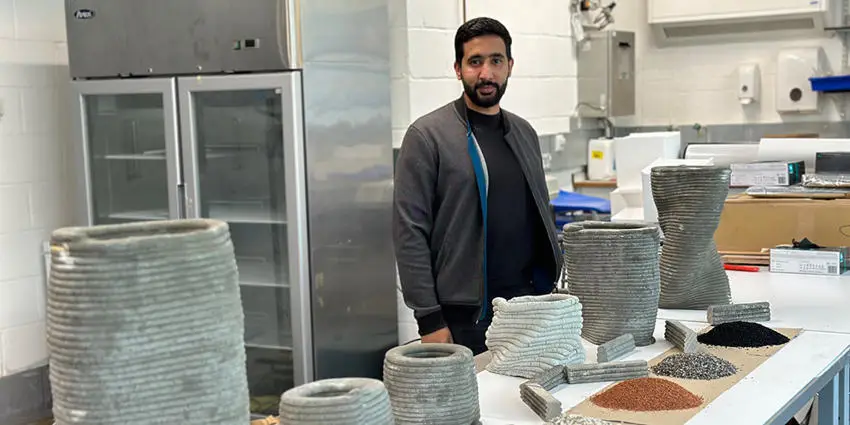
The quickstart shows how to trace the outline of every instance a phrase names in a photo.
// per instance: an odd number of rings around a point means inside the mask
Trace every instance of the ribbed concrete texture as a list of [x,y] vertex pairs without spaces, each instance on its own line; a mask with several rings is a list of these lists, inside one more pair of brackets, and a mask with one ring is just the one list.
[[636,346],[645,346],[654,343],[653,333],[657,314],[660,290],[659,257],[660,234],[657,227],[637,224],[600,222],[579,222],[566,225],[563,230],[568,289],[570,294],[577,296],[582,304],[584,319],[582,337],[597,346],[626,333],[633,334]]
[[714,237],[729,189],[730,177],[730,168],[707,166],[661,166],[652,168],[651,177],[652,194],[658,211],[658,219],[664,235],[660,264],[661,272],[661,291],[659,307],[669,309],[704,309],[713,304],[729,304],[731,300],[729,281],[714,241]]
[[597,363],[603,363],[613,361],[635,350],[636,346],[634,341],[634,337],[630,334],[624,334],[597,347]]
[[280,418],[282,423],[290,425],[308,425],[321,424],[354,425],[370,424],[379,425],[395,425],[389,396],[382,381],[366,378],[338,378],[316,381],[288,390],[282,395],[280,403]]
[[673,320],[667,320],[665,323],[665,339],[673,345],[686,353],[693,353],[698,351],[699,344],[698,339],[698,334],[694,331],[680,322]]
[[388,351],[385,357],[383,379],[390,397],[396,425],[430,424],[439,425],[466,425],[479,423],[480,415],[477,381],[472,351],[463,346],[452,344],[415,344],[396,347]]
[[55,230],[52,237],[52,261],[47,312],[47,339],[50,352],[50,380],[54,401],[53,410],[57,425],[85,424],[92,425],[185,423],[189,419],[207,424],[245,425],[250,419],[243,339],[243,317],[234,252],[227,223],[209,220],[182,220]]
[[494,314],[492,322],[486,333],[486,345],[493,357],[485,369],[493,373],[516,377],[531,378],[556,366],[584,362],[586,353],[581,343],[582,315],[582,306],[576,297],[564,294],[547,294],[539,296],[524,296],[511,299],[497,298],[493,301]]
[[525,383],[541,385],[546,391],[550,391],[567,382],[564,372],[564,366],[559,365],[551,368],[535,376]]
[[755,303],[713,305],[708,307],[707,314],[707,320],[709,324],[714,325],[738,321],[755,322],[766,322],[771,320],[771,312],[769,302],[757,302]]
[[520,399],[539,417],[545,421],[550,421],[560,417],[562,410],[561,402],[556,399],[544,388],[538,384],[530,383],[525,383],[520,385]]
[[566,366],[566,376],[569,384],[577,384],[598,382],[619,381],[647,377],[649,372],[648,362],[644,360],[635,360],[637,361],[600,363],[573,365]]

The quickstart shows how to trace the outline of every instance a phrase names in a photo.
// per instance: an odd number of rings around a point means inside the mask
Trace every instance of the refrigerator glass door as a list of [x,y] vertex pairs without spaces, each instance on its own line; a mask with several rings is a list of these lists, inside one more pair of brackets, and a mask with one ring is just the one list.
[[176,107],[175,81],[171,79],[150,79],[145,80],[83,81],[73,82],[76,133],[80,139],[76,149],[81,153],[84,188],[82,195],[85,200],[88,224],[95,225],[180,218],[182,202]]
[[287,389],[311,380],[312,368],[309,298],[310,291],[306,249],[306,210],[300,73],[293,72],[261,75],[243,75],[182,78],[178,80],[183,140],[188,216],[223,220],[229,223],[238,265],[245,318],[245,334],[249,381],[254,413],[269,414],[276,413],[280,394]]

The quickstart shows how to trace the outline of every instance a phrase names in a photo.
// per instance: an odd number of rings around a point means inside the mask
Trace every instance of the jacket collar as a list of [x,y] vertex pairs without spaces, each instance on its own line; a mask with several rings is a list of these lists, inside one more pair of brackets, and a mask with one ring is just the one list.
[[[464,99],[464,95],[462,95],[453,102],[455,111],[458,117],[465,127],[468,119],[467,110],[467,106]],[[510,114],[502,108],[501,111],[505,129],[506,136],[511,130]]]

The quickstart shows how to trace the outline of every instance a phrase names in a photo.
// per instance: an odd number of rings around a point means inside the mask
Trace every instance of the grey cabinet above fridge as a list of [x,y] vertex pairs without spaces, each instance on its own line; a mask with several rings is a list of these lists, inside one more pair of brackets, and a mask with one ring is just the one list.
[[[381,377],[383,353],[397,344],[396,282],[390,229],[392,174],[388,38],[374,36],[388,32],[388,0],[362,2],[258,0],[235,2],[207,0],[137,2],[130,0],[66,0],[77,169],[78,196],[85,201],[79,224],[90,225],[202,217],[228,222],[238,264],[245,323],[245,338],[252,409],[257,414],[276,414],[280,393],[294,386],[320,379],[345,376]],[[259,60],[256,51],[275,57]],[[180,4],[167,12],[156,8]],[[234,13],[237,2],[246,9]]]

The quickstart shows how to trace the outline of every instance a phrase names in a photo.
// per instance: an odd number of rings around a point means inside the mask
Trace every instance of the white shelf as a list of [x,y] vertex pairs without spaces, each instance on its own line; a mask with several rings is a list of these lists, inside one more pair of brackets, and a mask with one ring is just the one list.
[[209,218],[220,220],[230,223],[280,224],[286,224],[286,219],[285,212],[274,212],[260,204],[211,203],[209,210]]
[[[210,205],[209,218],[224,221],[230,223],[263,224],[287,224],[285,212],[273,212],[269,209],[261,205],[241,204],[230,204],[219,203]],[[137,211],[128,211],[112,213],[108,217],[113,219],[142,221],[159,220],[169,219],[168,210],[139,210]]]
[[274,273],[274,264],[270,262],[261,259],[245,258],[241,258],[237,257],[237,264],[239,272],[239,277],[240,285],[252,287],[285,288],[289,287],[288,281],[276,281]]
[[115,160],[125,160],[142,161],[149,160],[162,161],[166,159],[165,154],[110,154],[112,155],[97,156],[98,159]]
[[121,220],[144,221],[164,220],[169,219],[169,211],[164,209],[162,210],[147,210],[129,211],[112,213],[108,215],[108,218]]

